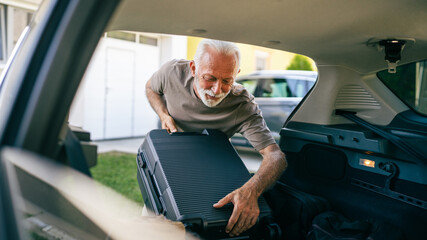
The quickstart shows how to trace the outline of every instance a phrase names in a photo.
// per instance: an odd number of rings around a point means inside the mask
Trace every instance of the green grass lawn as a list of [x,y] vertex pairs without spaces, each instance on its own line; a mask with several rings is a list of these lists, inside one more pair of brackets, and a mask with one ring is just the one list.
[[96,166],[90,169],[92,175],[95,180],[113,189],[127,198],[136,202],[142,206],[143,202],[142,196],[140,190],[136,176],[137,171],[136,160],[136,155],[132,154],[117,152],[109,152],[107,153],[103,153],[98,155],[98,162]]

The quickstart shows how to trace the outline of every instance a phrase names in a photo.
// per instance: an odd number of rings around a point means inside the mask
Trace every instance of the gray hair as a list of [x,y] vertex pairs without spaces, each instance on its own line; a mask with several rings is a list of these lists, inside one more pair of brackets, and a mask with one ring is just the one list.
[[236,44],[231,42],[223,41],[208,39],[203,39],[199,44],[196,51],[194,58],[194,61],[196,65],[196,68],[199,64],[202,57],[204,53],[206,53],[208,47],[209,47],[215,50],[219,53],[222,53],[228,56],[232,55],[236,56],[237,64],[237,69],[240,69],[240,51]]

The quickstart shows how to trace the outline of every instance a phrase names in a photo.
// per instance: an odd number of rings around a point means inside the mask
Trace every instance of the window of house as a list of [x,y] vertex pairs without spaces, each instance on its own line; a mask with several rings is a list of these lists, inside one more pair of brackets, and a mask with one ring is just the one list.
[[144,35],[140,35],[139,38],[139,43],[144,44],[155,46],[159,45],[158,44],[158,42],[157,38],[149,37]]
[[107,37],[126,41],[149,45],[153,46],[157,46],[158,44],[158,39],[153,37],[151,37],[137,33],[130,32],[114,31],[110,31],[112,32],[107,32],[106,35]]
[[427,60],[409,64],[397,67],[396,73],[390,73],[386,70],[377,73],[378,78],[398,97],[406,104],[415,111],[421,114],[427,115]]
[[265,70],[266,68],[266,59],[261,57],[256,57],[256,68],[257,72],[259,70]]
[[136,40],[136,34],[134,33],[125,32],[117,31],[113,31],[111,32],[107,32],[107,37],[112,38],[113,38],[126,41],[135,42]]
[[13,12],[13,34],[12,32],[13,39],[13,47],[15,46],[18,41],[21,34],[25,28],[27,26],[28,26],[32,18],[33,14],[33,13],[27,10],[16,8],[12,8]]
[[255,51],[255,68],[258,72],[258,70],[263,70],[267,69],[267,62],[269,55],[268,53],[261,51]]
[[4,15],[5,7],[2,5],[0,5],[0,62],[1,62],[5,61],[7,57],[6,50],[6,39],[5,18],[5,13]]
[[28,26],[33,16],[33,11],[9,6],[8,8],[7,15],[7,26],[8,32],[7,30],[8,38],[8,54],[10,54],[18,41],[20,37],[26,26]]

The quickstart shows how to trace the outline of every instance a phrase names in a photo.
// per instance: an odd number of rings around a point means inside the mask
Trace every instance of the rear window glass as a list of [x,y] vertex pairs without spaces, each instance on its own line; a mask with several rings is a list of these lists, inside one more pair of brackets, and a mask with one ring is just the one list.
[[314,84],[316,82],[314,81],[295,79],[273,78],[264,78],[262,79],[249,79],[239,80],[238,83],[242,84],[248,91],[256,97],[272,98],[281,97],[304,97]]
[[395,94],[405,103],[415,111],[426,116],[427,114],[427,60],[419,62],[413,63],[397,67],[396,73],[390,73],[386,70],[377,73],[378,78]]
[[315,81],[299,80],[292,79],[288,79],[287,81],[289,85],[289,87],[293,93],[293,96],[296,97],[304,97],[312,87],[314,85]]
[[287,83],[286,80],[282,79],[265,79],[263,82],[260,94],[258,95],[261,97],[290,97],[292,96]]
[[257,80],[242,80],[244,81],[239,81],[239,83],[243,85],[247,90],[249,92],[252,94],[256,93],[255,92],[255,90],[257,86]]

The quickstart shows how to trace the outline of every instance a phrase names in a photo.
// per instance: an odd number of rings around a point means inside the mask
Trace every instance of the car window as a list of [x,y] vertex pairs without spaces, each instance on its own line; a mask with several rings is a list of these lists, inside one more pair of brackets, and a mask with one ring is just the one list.
[[246,79],[248,80],[242,80],[237,83],[239,83],[243,85],[247,90],[249,92],[254,95],[255,95],[255,92],[257,85],[258,80]]
[[287,79],[288,84],[293,96],[296,97],[304,97],[315,83],[315,81],[301,80],[291,79]]
[[410,107],[417,112],[421,114],[427,115],[427,60],[409,64],[397,67],[396,73],[390,73],[386,70],[377,73],[378,78],[395,94],[405,103]]
[[292,97],[292,95],[287,83],[285,79],[265,79],[263,82],[260,96],[265,97]]
[[[275,97],[304,97],[311,88],[314,85],[315,81],[311,81],[295,79],[284,79],[276,78],[274,79],[251,79],[239,80],[238,83],[242,84],[248,91],[256,97],[268,97],[266,98]],[[258,83],[258,89],[257,86],[257,82]]]

